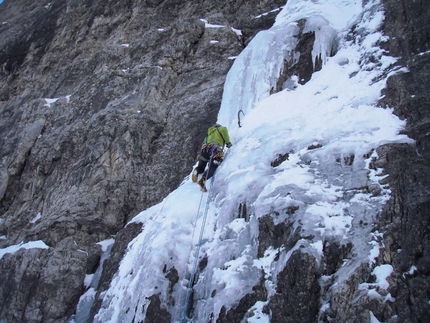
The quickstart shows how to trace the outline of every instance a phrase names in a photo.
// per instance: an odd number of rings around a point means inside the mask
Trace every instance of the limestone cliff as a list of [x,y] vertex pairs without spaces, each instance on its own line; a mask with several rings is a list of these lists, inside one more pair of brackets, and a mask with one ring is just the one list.
[[[270,27],[284,1],[275,0],[256,1],[150,0],[104,1],[86,0],[21,1],[6,0],[0,6],[0,234],[0,249],[24,242],[42,240],[50,248],[25,250],[4,254],[0,261],[0,322],[69,322],[84,290],[84,275],[94,273],[100,262],[101,249],[98,242],[115,236],[115,242],[99,284],[100,293],[107,288],[128,243],[141,229],[135,224],[125,226],[138,212],[156,204],[177,187],[193,165],[196,151],[207,127],[216,120],[226,75],[233,61],[258,31]],[[406,134],[416,140],[416,145],[387,145],[379,148],[375,166],[384,168],[392,195],[375,226],[383,235],[383,250],[379,261],[392,264],[394,271],[390,292],[397,302],[381,303],[368,298],[368,303],[351,306],[341,294],[334,295],[330,319],[339,322],[370,322],[359,310],[371,308],[378,317],[391,318],[391,322],[425,322],[430,316],[430,241],[429,237],[430,187],[430,135],[428,82],[430,78],[429,31],[429,1],[382,0],[386,17],[382,32],[390,37],[383,46],[410,72],[391,76],[379,104],[394,107],[398,117],[407,120]],[[296,252],[279,276],[283,284],[271,302],[270,309],[274,322],[317,322],[320,286],[315,282],[322,273],[312,257]],[[314,71],[311,54],[314,35],[306,32],[300,37],[301,59],[293,65],[286,62],[284,71],[279,77],[280,86],[291,75],[298,74],[305,83]],[[269,246],[298,240],[286,223],[275,225],[268,217],[260,220],[261,253]],[[257,300],[267,297],[262,282],[234,308],[222,312],[218,322],[241,322],[246,311]],[[325,246],[327,272],[334,272],[353,246],[333,244]],[[170,322],[155,295],[146,322]],[[350,278],[351,294],[359,281],[373,281],[367,268],[361,268]],[[101,305],[97,302],[91,311],[93,316]],[[417,265],[416,271],[406,274],[413,265]]]
[[[285,1],[91,1],[5,1],[0,6],[0,143],[1,151],[0,180],[0,237],[0,247],[4,248],[24,241],[43,240],[51,249],[7,254],[1,260],[1,318],[9,322],[43,322],[66,321],[75,310],[79,297],[82,293],[85,273],[93,273],[99,262],[100,248],[96,243],[117,234],[134,215],[159,201],[179,184],[194,162],[196,151],[208,126],[215,121],[221,100],[224,80],[233,60],[258,30],[270,27],[277,12],[267,13],[282,6]],[[221,28],[206,28],[202,19],[211,24],[225,26]],[[268,12],[258,20],[254,17]],[[243,31],[239,36],[235,29]]]

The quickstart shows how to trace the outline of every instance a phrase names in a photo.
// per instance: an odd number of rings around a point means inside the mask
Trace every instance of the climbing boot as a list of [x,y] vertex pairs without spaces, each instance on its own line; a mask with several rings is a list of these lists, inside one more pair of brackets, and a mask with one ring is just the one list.
[[204,175],[198,182],[198,183],[200,187],[202,192],[207,192],[206,185],[205,187],[206,179]]
[[193,182],[197,182],[198,176],[198,174],[197,169],[194,169],[192,173],[192,180]]

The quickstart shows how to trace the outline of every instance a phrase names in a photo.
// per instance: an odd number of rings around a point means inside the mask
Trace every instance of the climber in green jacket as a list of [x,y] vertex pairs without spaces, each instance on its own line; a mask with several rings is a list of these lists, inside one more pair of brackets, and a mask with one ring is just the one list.
[[[192,181],[197,182],[199,173],[200,174],[204,173],[198,183],[202,191],[206,192],[207,190],[205,184],[207,179],[211,178],[217,168],[222,161],[223,157],[223,152],[224,146],[231,147],[232,145],[230,141],[228,130],[227,128],[218,124],[216,124],[208,129],[207,134],[202,145],[200,153],[198,159],[199,160],[198,165],[193,171],[192,176]],[[209,165],[208,170],[204,171],[209,161]]]

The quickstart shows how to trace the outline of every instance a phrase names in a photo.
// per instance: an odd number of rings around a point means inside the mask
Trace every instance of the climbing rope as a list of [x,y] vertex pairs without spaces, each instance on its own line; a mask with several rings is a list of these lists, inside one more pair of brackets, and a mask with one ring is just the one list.
[[[210,181],[210,186],[208,191],[208,195],[205,208],[198,242],[196,252],[194,259],[193,267],[190,278],[188,284],[186,297],[185,302],[182,313],[181,319],[181,323],[188,323],[188,317],[189,313],[188,312],[191,295],[193,289],[194,281],[197,271],[200,249],[202,244],[203,236],[204,231],[210,203],[213,185],[214,181],[215,173],[214,173]],[[199,215],[204,193],[203,191],[202,193],[197,213],[196,220],[194,227],[195,231],[197,225],[198,215]],[[209,168],[211,166],[213,155],[209,162]],[[193,238],[194,236],[194,231],[193,232]]]

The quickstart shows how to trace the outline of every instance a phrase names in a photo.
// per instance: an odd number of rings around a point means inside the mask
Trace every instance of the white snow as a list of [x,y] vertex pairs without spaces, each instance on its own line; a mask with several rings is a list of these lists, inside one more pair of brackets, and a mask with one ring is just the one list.
[[39,248],[44,249],[48,249],[49,247],[41,240],[36,240],[38,241],[33,241],[25,243],[21,243],[17,245],[13,245],[2,249],[0,249],[0,259],[6,254],[12,254],[23,248],[26,249]]
[[[372,273],[376,278],[374,283],[361,283],[359,287],[360,290],[365,290],[370,298],[377,298],[381,299],[385,302],[388,301],[393,302],[396,300],[387,291],[389,287],[389,283],[386,279],[392,274],[393,270],[392,266],[388,264],[377,266],[373,269]],[[380,293],[381,290],[385,291],[382,296]]]
[[406,275],[412,275],[417,271],[417,267],[413,265],[413,267],[412,265],[408,272],[403,273],[403,276],[405,279]]
[[380,322],[375,316],[372,311],[368,312],[370,313],[370,323],[380,323]]
[[97,244],[101,246],[102,252],[105,252],[108,248],[108,247],[112,245],[115,241],[112,237],[111,239],[104,240],[97,243]]
[[222,28],[227,26],[224,25],[210,24],[206,19],[200,19],[201,21],[205,23],[205,28]]
[[238,29],[236,29],[232,27],[231,26],[232,31],[236,33],[237,36],[242,36],[242,31]]
[[[372,224],[390,195],[390,188],[379,183],[383,176],[383,169],[370,169],[370,161],[378,156],[374,150],[385,143],[410,143],[414,142],[400,133],[406,122],[393,115],[393,107],[376,107],[388,74],[408,71],[390,69],[395,60],[378,47],[378,40],[385,38],[378,30],[384,16],[378,0],[369,0],[363,8],[361,0],[342,1],[328,0],[289,0],[278,16],[273,27],[257,34],[235,61],[227,77],[218,122],[228,127],[233,145],[225,154],[225,160],[209,184],[214,186],[206,193],[201,193],[188,176],[180,186],[160,203],[140,213],[131,222],[143,223],[141,233],[131,242],[110,287],[104,294],[102,306],[94,322],[144,321],[150,297],[156,293],[175,320],[180,320],[185,302],[186,290],[196,256],[208,262],[193,288],[194,321],[206,323],[213,312],[215,322],[221,308],[233,306],[258,283],[263,268],[269,295],[275,292],[277,276],[295,250],[310,253],[319,261],[322,257],[324,241],[352,242],[355,256],[346,260],[336,274],[337,279],[332,288],[336,289],[362,262],[374,267],[382,245],[380,233],[372,231]],[[295,76],[286,82],[282,91],[271,95],[286,58],[298,59],[295,51],[298,19],[307,19],[306,29],[317,33],[312,55],[321,56],[324,66],[303,86]],[[293,248],[267,249],[263,257],[257,258],[259,217],[270,215],[276,224],[287,220],[294,224],[293,230],[299,227],[303,236],[314,236],[312,240],[300,239]],[[376,288],[388,289],[387,279],[393,268],[385,264],[373,268],[376,283],[360,285],[372,297],[383,297],[384,301],[393,301],[392,295],[380,296]],[[269,322],[269,318],[262,312],[263,302],[254,305],[255,315],[250,322]],[[167,275],[174,268],[181,278],[170,296]],[[246,204],[250,222],[238,218],[238,204]],[[345,37],[354,24],[359,35],[354,42]],[[288,159],[276,167],[270,165],[278,156],[289,153]],[[241,111],[242,128],[237,127],[237,114]],[[376,187],[379,193],[372,195],[368,187]],[[377,60],[366,60],[371,53]],[[208,27],[224,27],[211,25],[202,19]],[[169,306],[174,299],[176,307]],[[325,302],[324,311],[330,305]]]
[[263,313],[263,309],[267,302],[263,302],[259,301],[248,311],[252,313],[252,316],[248,317],[246,321],[248,323],[271,323],[269,314]]
[[391,265],[387,264],[383,265],[382,265],[375,267],[372,273],[376,276],[376,284],[380,286],[383,289],[387,290],[389,286],[389,284],[386,279],[390,276],[393,271],[393,269]]
[[279,11],[284,7],[282,7],[274,9],[269,12],[264,13],[259,15],[255,17],[255,19],[262,18],[260,17],[265,16],[269,14],[270,13]]
[[37,220],[41,219],[42,216],[40,212],[38,212],[35,217],[31,220],[30,219],[30,223],[34,223],[38,221]]
[[60,99],[58,98],[45,98],[46,104],[43,106],[51,107],[51,104],[54,103]]
[[46,103],[45,102],[44,106],[51,107],[51,105],[61,99],[61,101],[59,102],[66,103],[70,103],[71,94],[66,96],[58,98],[46,98],[44,99]]
[[84,285],[86,288],[90,287],[92,279],[93,279],[94,275],[95,274],[89,274],[85,275],[84,281]]

